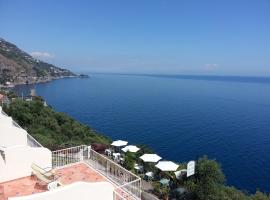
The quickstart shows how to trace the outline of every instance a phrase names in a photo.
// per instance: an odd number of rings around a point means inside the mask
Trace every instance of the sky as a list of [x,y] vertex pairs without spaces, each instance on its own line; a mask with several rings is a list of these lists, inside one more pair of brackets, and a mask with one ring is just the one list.
[[53,64],[79,72],[141,73],[162,74],[227,75],[270,76],[270,0],[125,0],[75,0],[0,0],[0,37],[15,44],[20,48],[35,57]]

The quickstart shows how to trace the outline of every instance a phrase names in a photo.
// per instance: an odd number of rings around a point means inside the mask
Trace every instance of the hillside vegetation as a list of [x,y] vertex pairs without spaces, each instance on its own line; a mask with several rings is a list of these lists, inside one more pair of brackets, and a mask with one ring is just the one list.
[[58,112],[54,111],[51,107],[45,106],[41,98],[36,98],[32,101],[25,101],[17,99],[10,104],[9,107],[4,107],[4,111],[9,115],[19,124],[25,129],[36,139],[44,146],[54,150],[65,147],[74,146],[84,144],[88,145],[94,142],[99,143],[104,143],[106,144],[110,142],[110,139],[106,137],[99,134],[88,126],[82,124],[63,113]]

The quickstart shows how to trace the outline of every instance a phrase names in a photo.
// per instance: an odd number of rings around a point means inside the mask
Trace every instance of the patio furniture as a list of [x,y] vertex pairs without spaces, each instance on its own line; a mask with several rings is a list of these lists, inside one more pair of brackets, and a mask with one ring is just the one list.
[[55,170],[53,169],[46,170],[46,168],[42,168],[36,164],[34,162],[31,166],[33,174],[34,173],[39,173],[43,175],[44,177],[49,178],[53,178],[55,175]]
[[63,185],[58,181],[54,181],[52,182],[47,185],[47,189],[50,191],[56,189],[61,186]]
[[122,164],[124,164],[124,160],[126,160],[122,157],[120,157],[119,161],[120,159],[120,164],[124,165]]
[[32,170],[32,174],[36,176],[38,180],[38,184],[42,185],[45,184],[43,183],[48,184],[56,180],[55,171],[53,169],[49,170],[46,171],[46,170],[33,163],[31,166]]
[[145,175],[146,176],[148,181],[152,181],[154,177],[154,173],[149,171],[150,172],[146,172]]
[[112,155],[112,150],[110,149],[105,149],[105,154],[109,156],[110,158]]
[[121,154],[119,153],[113,153],[113,159],[114,161],[119,162],[120,160],[120,158]]
[[135,162],[134,169],[136,169],[138,173],[143,173],[143,166],[136,163]]
[[168,179],[163,178],[163,180],[162,178],[159,182],[164,186],[169,186],[169,184],[170,180]]

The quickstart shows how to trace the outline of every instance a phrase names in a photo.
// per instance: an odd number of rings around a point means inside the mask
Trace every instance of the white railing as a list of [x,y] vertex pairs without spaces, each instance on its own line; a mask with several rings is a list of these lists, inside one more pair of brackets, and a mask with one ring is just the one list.
[[114,200],[134,200],[141,199],[141,179],[138,179],[131,182],[125,184],[118,187],[114,190]]
[[[119,186],[115,191],[115,195],[117,196],[121,195],[124,197],[127,196],[129,196],[128,200],[129,199],[141,199],[141,178],[121,166],[108,158],[105,156],[100,154],[92,149],[89,149],[89,156],[86,162],[95,169],[97,170],[114,183]],[[126,195],[124,196],[123,195],[124,193]]]
[[141,199],[141,178],[116,163],[105,156],[98,153],[89,147],[85,145],[80,145],[82,146],[73,147],[65,149],[54,151],[52,153],[52,164],[53,168],[63,167],[70,164],[77,163],[82,161],[100,173],[117,186],[114,191],[113,195],[115,200],[134,200]]
[[63,166],[75,163],[80,162],[87,158],[88,156],[88,148],[86,145],[82,145],[80,146],[79,146],[63,149],[55,151],[52,151],[52,167],[54,168],[63,167]]

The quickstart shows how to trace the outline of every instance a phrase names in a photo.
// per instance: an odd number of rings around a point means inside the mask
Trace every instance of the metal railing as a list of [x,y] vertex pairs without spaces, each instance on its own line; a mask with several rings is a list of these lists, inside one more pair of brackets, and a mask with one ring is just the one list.
[[117,186],[114,191],[113,195],[115,200],[134,200],[141,199],[141,178],[116,163],[105,156],[100,154],[89,147],[85,145],[80,145],[82,146],[73,147],[65,149],[54,151],[52,153],[52,167],[55,168],[63,167],[70,164],[77,163],[82,161],[101,174]]
[[141,179],[136,179],[138,180],[135,180],[125,184],[118,187],[114,190],[114,200],[134,200],[141,199]]
[[128,199],[141,199],[141,178],[121,166],[108,158],[104,155],[100,154],[92,149],[89,149],[89,156],[85,163],[87,163],[106,177],[120,187],[116,188],[114,196],[123,196],[125,200],[127,195],[129,197]]
[[82,146],[78,146],[64,149],[53,151],[52,152],[52,167],[54,168],[63,167],[63,166],[75,163],[80,162],[87,158],[88,156],[88,147],[85,145],[80,145]]

